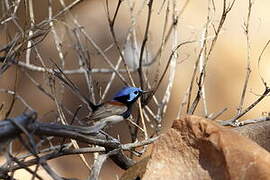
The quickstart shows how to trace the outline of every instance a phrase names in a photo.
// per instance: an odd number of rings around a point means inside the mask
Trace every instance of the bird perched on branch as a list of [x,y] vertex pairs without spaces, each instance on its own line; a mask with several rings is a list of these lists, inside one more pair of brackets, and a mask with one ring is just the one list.
[[98,129],[102,129],[108,125],[117,123],[127,118],[131,115],[131,111],[132,105],[136,102],[139,97],[146,93],[151,92],[149,91],[143,91],[142,89],[135,87],[124,87],[113,96],[112,100],[109,101],[98,105],[93,104],[90,100],[81,93],[80,92],[79,88],[70,80],[69,80],[61,70],[61,69],[56,66],[58,70],[59,71],[54,71],[54,75],[60,79],[67,87],[71,89],[74,94],[78,96],[81,100],[87,104],[92,111],[92,112],[87,118],[83,119],[86,120],[87,124],[92,124],[96,125]]
[[94,123],[101,123],[105,125],[118,123],[119,122],[129,117],[131,113],[131,110],[132,106],[140,96],[147,92],[135,87],[124,87],[114,95],[112,100],[93,107],[92,106],[93,111],[91,115],[90,115],[88,119]]

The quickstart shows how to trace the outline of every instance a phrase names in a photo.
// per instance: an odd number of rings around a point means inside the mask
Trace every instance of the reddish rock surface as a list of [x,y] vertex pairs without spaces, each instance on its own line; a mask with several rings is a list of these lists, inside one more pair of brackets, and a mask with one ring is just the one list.
[[248,180],[261,179],[259,180],[270,179],[270,153],[264,149],[253,141],[241,135],[232,129],[223,127],[209,120],[200,117],[192,116],[187,116],[180,120],[176,120],[173,124],[172,128],[166,133],[162,135],[159,140],[155,142],[149,160],[145,159],[137,164],[136,168],[130,169],[123,175],[121,179],[136,179],[136,174],[144,180],[163,180],[166,179],[171,180],[218,179],[232,179],[236,180],[241,179]]

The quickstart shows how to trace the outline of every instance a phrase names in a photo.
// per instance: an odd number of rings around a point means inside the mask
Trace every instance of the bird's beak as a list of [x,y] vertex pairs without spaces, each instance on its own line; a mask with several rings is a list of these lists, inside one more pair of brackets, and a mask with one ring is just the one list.
[[142,94],[145,94],[153,92],[151,91],[153,90],[145,91],[143,89]]

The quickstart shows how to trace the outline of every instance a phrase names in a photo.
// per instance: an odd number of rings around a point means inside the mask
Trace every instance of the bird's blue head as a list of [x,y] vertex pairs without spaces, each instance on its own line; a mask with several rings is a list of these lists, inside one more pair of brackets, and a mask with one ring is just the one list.
[[127,104],[131,104],[135,102],[144,92],[142,89],[134,87],[125,87],[123,88],[114,95],[113,100],[116,101],[123,102],[121,103]]

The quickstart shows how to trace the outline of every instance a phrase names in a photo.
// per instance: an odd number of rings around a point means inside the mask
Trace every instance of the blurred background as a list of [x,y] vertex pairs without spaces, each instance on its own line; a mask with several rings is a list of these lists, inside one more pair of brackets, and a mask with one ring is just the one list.
[[[228,14],[207,64],[205,80],[205,92],[208,114],[215,113],[225,108],[228,108],[218,119],[224,120],[231,119],[237,112],[246,75],[248,54],[247,39],[245,32],[245,24],[247,20],[249,6],[248,1],[236,1]],[[195,63],[200,52],[201,38],[205,30],[210,2],[214,2],[214,10],[210,14],[212,25],[209,26],[208,37],[209,42],[214,37],[215,31],[211,26],[217,27],[220,20],[223,8],[223,1],[205,1],[188,0],[176,2],[176,11],[180,13],[176,30],[174,36],[170,37],[160,56],[159,60],[146,67],[146,75],[153,87],[163,71],[174,46],[174,38],[177,37],[177,44],[187,41],[197,40],[197,42],[190,43],[180,48],[177,52],[178,57],[176,61],[175,76],[167,110],[162,121],[162,131],[166,131],[177,116],[180,105],[184,98],[190,83]],[[82,0],[70,9],[71,13],[65,13],[58,17],[54,25],[54,29],[58,36],[62,50],[66,69],[77,69],[78,65],[74,35],[75,28],[74,17],[89,36],[91,36],[98,47],[105,51],[106,56],[110,58],[111,62],[115,65],[119,58],[117,47],[113,46],[113,40],[107,17],[106,6],[106,0]],[[270,25],[269,13],[267,9],[270,5],[270,1],[264,0],[256,1],[254,0],[249,22],[250,58],[251,72],[244,104],[244,108],[252,103],[264,92],[265,88],[261,80],[260,73],[266,83],[270,83],[269,59],[270,53],[269,48],[266,49],[258,67],[258,59],[263,49],[270,37],[269,33]],[[125,52],[125,58],[130,69],[138,67],[138,56],[143,39],[147,18],[147,1],[137,1],[133,7],[136,15],[136,36],[139,48],[133,48],[127,37],[133,22],[130,9],[134,1],[124,0],[121,5],[114,26],[116,37],[121,49]],[[0,79],[0,88],[14,90],[25,99],[27,103],[37,111],[41,120],[52,121],[54,116],[55,103],[40,91],[16,66],[8,69]],[[152,17],[149,30],[146,52],[144,58],[154,57],[158,50],[162,41],[162,37],[167,8],[171,12],[173,8],[173,1],[154,1],[152,11]],[[69,156],[50,161],[54,168],[63,176],[70,177],[84,178],[89,174],[88,170],[77,156]],[[59,53],[56,46],[54,33],[49,32],[45,39],[37,45],[39,54],[33,51],[30,54],[31,62],[36,65],[40,65],[37,56],[41,56],[45,60],[47,65],[50,66],[49,59],[61,64]],[[95,48],[84,39],[80,39],[85,49],[90,55],[91,68],[109,68]],[[49,17],[49,1],[33,1],[34,19],[34,24],[38,24]],[[94,90],[97,102],[111,77],[111,73],[93,73]],[[74,112],[81,103],[78,98],[68,91],[62,93],[63,89],[59,88],[59,97],[68,108]],[[267,97],[241,119],[259,118],[264,113],[268,113],[270,105]],[[111,162],[107,162],[102,168],[101,179],[117,179],[123,171]],[[30,27],[29,12],[26,7],[30,1],[24,0],[19,7],[16,17],[22,28]],[[11,23],[7,26],[1,26],[0,33],[0,48],[6,44],[9,38],[16,35],[16,25]],[[125,122],[113,128],[111,134],[119,135],[124,142],[129,142],[130,138],[126,137],[128,126]],[[82,74],[68,75],[85,94],[90,96]],[[33,78],[49,90],[49,81],[45,73],[29,71]],[[12,96],[0,93],[0,103],[4,105],[0,115],[1,120],[11,104]],[[119,89],[124,85],[117,76],[104,100],[107,100]],[[157,98],[162,99],[169,82],[168,72],[157,93]],[[52,1],[52,10],[53,16],[64,9],[60,1]],[[15,116],[24,111],[25,107],[17,101],[10,116]],[[117,6],[118,0],[109,0],[110,15],[112,16]],[[205,116],[201,101],[194,115]],[[25,179],[29,174],[24,171],[18,171],[15,175],[21,179]],[[137,72],[131,72],[137,85],[139,84]],[[25,50],[20,56],[23,62],[27,53]],[[195,82],[193,98],[198,89]],[[76,1],[64,1],[67,6]],[[40,169],[40,173],[47,177],[45,171]],[[10,1],[10,6],[14,5],[18,1]],[[171,15],[168,19],[168,24],[172,23]],[[80,116],[87,114],[86,108]],[[228,7],[233,1],[227,1]],[[1,6],[7,6],[2,1]],[[1,7],[2,13],[5,8]],[[128,74],[124,73],[125,78]]]

